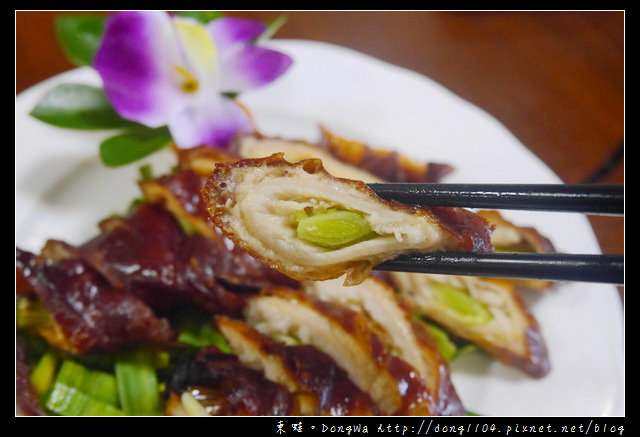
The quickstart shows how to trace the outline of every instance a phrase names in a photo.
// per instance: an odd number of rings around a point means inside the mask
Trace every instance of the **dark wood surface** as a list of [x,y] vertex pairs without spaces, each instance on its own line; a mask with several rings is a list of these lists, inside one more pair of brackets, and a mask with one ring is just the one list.
[[[624,35],[625,15],[623,11],[603,12],[438,12],[326,11],[240,11],[233,14],[267,21],[284,14],[289,18],[276,37],[318,40],[349,47],[421,73],[437,81],[458,95],[484,109],[498,119],[524,144],[543,161],[566,183],[584,183],[617,151],[624,140]],[[16,15],[16,93],[50,76],[74,68],[64,57],[56,41],[53,23],[55,15],[71,13],[18,11]],[[624,254],[624,217],[590,217],[603,253]],[[624,184],[624,155],[597,182]]]

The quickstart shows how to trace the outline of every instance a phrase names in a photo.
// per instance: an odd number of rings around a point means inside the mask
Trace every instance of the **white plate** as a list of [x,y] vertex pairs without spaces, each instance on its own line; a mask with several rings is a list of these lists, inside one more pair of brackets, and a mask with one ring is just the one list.
[[[394,148],[417,159],[454,164],[456,170],[446,182],[525,183],[557,183],[561,180],[491,116],[423,76],[341,47],[316,42],[293,40],[275,40],[270,44],[294,57],[294,65],[281,79],[265,88],[242,96],[241,100],[250,108],[262,133],[290,138],[319,139],[317,124],[322,123],[338,133],[358,139],[380,148]],[[532,312],[540,322],[549,349],[552,371],[545,377],[536,381],[477,352],[459,359],[452,366],[454,383],[467,409],[484,415],[579,416],[624,415],[623,317],[622,306],[615,286],[569,282],[539,298],[527,297]],[[54,85],[65,82],[100,83],[94,72],[85,67],[49,79],[20,94],[16,101],[16,244],[24,249],[38,251],[47,238],[62,239],[75,245],[97,234],[96,222],[114,212],[124,211],[131,199],[139,195],[135,180],[140,162],[117,169],[104,168],[97,158],[99,141],[109,132],[89,132],[60,129],[42,123],[27,115],[41,96]],[[533,226],[552,239],[560,251],[579,253],[599,253],[599,246],[587,219],[575,214],[505,211],[503,215],[519,224]],[[157,172],[169,169],[173,162],[172,153],[166,152],[147,158]]]

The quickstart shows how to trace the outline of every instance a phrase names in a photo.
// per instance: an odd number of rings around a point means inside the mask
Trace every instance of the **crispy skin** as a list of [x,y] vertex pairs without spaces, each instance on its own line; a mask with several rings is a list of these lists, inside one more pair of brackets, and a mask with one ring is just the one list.
[[262,374],[241,364],[235,355],[222,353],[213,347],[205,347],[198,350],[194,355],[183,360],[174,369],[167,382],[167,396],[189,392],[207,411],[209,415],[224,416],[285,416],[293,413],[293,403],[291,395],[285,387],[265,379]]
[[232,145],[235,154],[244,159],[251,159],[268,157],[276,153],[284,153],[283,158],[290,162],[297,162],[306,159],[314,158],[321,160],[326,171],[336,177],[360,180],[369,183],[384,181],[369,171],[354,166],[347,162],[341,161],[322,145],[300,140],[293,140],[276,137],[267,137],[262,135],[254,134],[252,135],[240,135],[236,137]]
[[244,364],[262,371],[268,379],[286,386],[296,399],[297,409],[301,415],[332,415],[336,416],[351,415],[375,415],[379,412],[371,397],[353,384],[345,372],[337,366],[333,359],[313,346],[309,345],[286,346],[262,334],[242,320],[217,315],[216,323],[231,345],[235,353]]
[[75,253],[102,274],[113,286],[122,288],[138,296],[155,309],[162,310],[178,305],[195,304],[210,312],[217,312],[229,314],[239,314],[244,302],[243,297],[226,289],[219,280],[223,279],[219,273],[228,254],[226,247],[198,234],[186,235],[176,220],[161,204],[144,203],[140,205],[126,218],[110,218],[101,222],[102,233],[75,249]]
[[354,384],[367,393],[377,404],[382,414],[409,415],[431,415],[434,402],[418,372],[410,365],[403,360],[389,353],[382,338],[372,329],[369,322],[363,314],[333,303],[320,301],[309,296],[305,292],[282,289],[264,290],[260,295],[250,298],[245,313],[245,320],[259,331],[267,335],[288,335],[297,338],[304,344],[312,345],[331,357],[347,373]]
[[360,169],[365,170],[383,180],[390,182],[410,182],[421,183],[438,182],[455,170],[451,165],[440,163],[427,163],[419,162],[392,150],[375,149],[361,142],[351,139],[347,139],[337,135],[324,126],[320,126],[323,138],[322,144],[333,156]]
[[148,201],[161,204],[183,223],[187,223],[194,233],[207,237],[210,241],[212,256],[216,257],[214,274],[229,284],[243,288],[249,287],[257,289],[277,285],[291,287],[297,287],[297,282],[279,272],[268,267],[227,238],[210,220],[203,201],[199,194],[207,179],[190,169],[183,169],[171,175],[167,175],[151,180],[141,182],[140,186]]
[[207,177],[214,169],[216,164],[222,162],[230,162],[240,159],[240,156],[234,153],[230,150],[225,151],[215,147],[207,146],[200,146],[195,148],[185,149],[174,149],[178,159],[178,170],[190,170],[202,177]]
[[[267,158],[249,159],[217,165],[202,191],[202,195],[212,220],[229,238],[269,266],[297,280],[319,280],[332,279],[347,273],[346,280],[348,284],[357,284],[367,277],[373,266],[400,253],[447,249],[474,251],[491,251],[490,236],[491,228],[481,217],[460,208],[437,208],[425,210],[381,199],[361,181],[333,177],[325,171],[319,159],[309,159],[293,164],[283,159],[280,153]],[[355,209],[367,215],[372,228],[378,235],[370,239],[334,250],[327,250],[304,242],[295,236],[295,211],[319,204]]]
[[77,259],[69,259],[52,263],[27,252],[17,249],[17,265],[31,286],[35,296],[50,314],[59,334],[53,345],[72,354],[102,351],[114,351],[127,346],[173,347],[175,343],[175,335],[167,320],[159,318],[153,312],[142,300],[123,290],[112,286],[87,264]]
[[[430,318],[458,337],[470,340],[504,363],[518,368],[533,377],[540,378],[548,373],[550,366],[546,345],[536,320],[526,307],[512,281],[499,279],[404,273],[393,272],[392,277],[401,295],[412,303],[417,313]],[[475,298],[485,304],[493,315],[493,319],[487,323],[479,325],[468,325],[448,316],[434,305],[431,295],[431,285],[435,282],[446,283],[466,290]]]
[[370,276],[360,285],[345,287],[340,279],[316,282],[312,281],[303,281],[303,289],[310,295],[322,300],[346,306],[365,315],[384,341],[388,349],[415,368],[423,379],[434,401],[431,411],[431,415],[463,415],[465,411],[450,379],[449,366],[441,355],[435,343],[423,325],[414,321],[412,309],[408,303],[399,297],[392,287],[379,279]]

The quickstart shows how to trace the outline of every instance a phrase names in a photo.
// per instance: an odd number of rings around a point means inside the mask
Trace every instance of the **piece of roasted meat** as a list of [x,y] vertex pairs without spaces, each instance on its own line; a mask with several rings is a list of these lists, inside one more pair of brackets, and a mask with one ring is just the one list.
[[336,303],[319,300],[303,291],[280,289],[263,290],[260,295],[249,297],[245,312],[245,320],[260,332],[273,338],[289,338],[301,344],[312,345],[330,357],[349,377],[358,388],[368,394],[378,407],[382,415],[436,415],[440,412],[436,394],[432,393],[418,370],[409,363],[391,351],[391,345],[370,320],[362,313]]
[[340,278],[324,281],[303,281],[303,289],[309,295],[326,302],[332,302],[363,314],[370,322],[375,331],[384,341],[388,350],[415,368],[422,378],[434,401],[431,410],[431,415],[464,415],[464,409],[451,381],[448,364],[442,356],[436,344],[426,329],[425,325],[415,320],[412,306],[399,296],[391,286],[382,280],[374,277],[369,277],[360,284],[352,286],[344,286]]
[[113,286],[88,264],[77,258],[53,260],[17,248],[17,273],[23,284],[18,291],[18,305],[29,306],[22,314],[30,314],[24,319],[18,319],[18,327],[35,332],[57,348],[73,354],[116,351],[124,347],[141,346],[166,347],[175,344],[175,334],[167,320],[158,317],[144,301],[125,290]]
[[268,380],[261,373],[242,364],[235,355],[223,353],[211,345],[200,349],[193,355],[186,358],[176,365],[168,380],[165,407],[165,415],[200,415],[223,416],[284,416],[294,414],[292,397],[285,386]]
[[288,344],[274,339],[258,331],[243,320],[217,315],[216,320],[218,328],[227,339],[233,351],[242,363],[263,373],[267,379],[285,386],[293,396],[295,411],[301,415],[330,415],[335,416],[358,415],[379,415],[379,409],[370,396],[355,385],[344,370],[339,367],[331,357],[314,346],[306,344]]
[[364,182],[333,177],[324,169],[319,159],[307,159],[294,164],[283,159],[282,154],[275,154],[270,157],[218,164],[201,193],[212,220],[232,240],[269,266],[297,280],[324,280],[346,275],[345,284],[357,284],[364,280],[375,265],[402,253],[448,249],[468,251],[491,251],[490,235],[491,229],[485,220],[467,210],[459,208],[434,208],[426,210],[380,199]]
[[438,182],[443,178],[453,172],[454,168],[450,164],[417,161],[394,150],[378,149],[356,140],[343,137],[330,130],[325,126],[321,126],[322,139],[321,144],[331,155],[341,162],[348,163],[355,167],[368,172],[383,180],[391,182],[412,182],[421,183]]
[[542,377],[548,373],[550,366],[547,350],[540,328],[536,320],[527,309],[513,282],[508,280],[461,276],[422,274],[394,272],[391,276],[400,295],[412,303],[415,312],[434,321],[456,336],[469,340],[478,345],[502,362],[516,367],[534,377]]

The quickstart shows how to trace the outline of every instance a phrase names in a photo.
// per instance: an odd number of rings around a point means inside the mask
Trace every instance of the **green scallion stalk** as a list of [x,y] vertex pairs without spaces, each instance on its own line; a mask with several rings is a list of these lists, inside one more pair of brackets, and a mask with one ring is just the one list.
[[493,319],[493,316],[486,304],[475,298],[466,290],[460,287],[453,286],[445,283],[433,282],[430,286],[433,297],[433,304],[438,307],[438,310],[460,323],[467,325],[479,325],[487,323]]
[[178,336],[178,341],[195,347],[201,347],[209,345],[214,345],[221,351],[227,353],[231,353],[232,349],[224,336],[219,332],[215,330],[207,323],[202,325],[199,329],[195,328],[182,330]]
[[66,359],[61,365],[55,381],[75,389],[95,400],[114,406],[118,406],[118,390],[115,376],[104,372],[91,370],[82,365]]
[[178,341],[185,344],[198,348],[204,346],[213,345],[223,352],[230,353],[232,349],[224,336],[212,326],[212,320],[211,315],[194,308],[184,308],[173,315],[172,324],[178,333]]
[[149,351],[142,350],[138,350],[123,355],[116,360],[115,368],[115,372],[118,388],[120,404],[123,410],[127,415],[140,416],[149,416],[161,414],[161,406],[160,393],[157,374],[156,375],[154,353]]
[[327,248],[334,249],[354,244],[365,239],[371,238],[376,235],[371,229],[369,224],[363,214],[355,211],[337,210],[329,210],[304,218],[301,213],[296,213],[296,218],[298,222],[296,229],[296,234],[299,239],[312,244]]
[[58,365],[58,357],[51,351],[44,354],[32,370],[30,377],[31,383],[39,397],[43,395],[49,390],[53,383]]
[[45,408],[54,413],[63,416],[121,416],[125,415],[123,411],[108,404],[94,399],[75,388],[60,382],[56,382],[53,387],[45,402]]
[[431,323],[425,322],[428,331],[431,335],[443,357],[448,361],[449,361],[456,357],[458,352],[456,344],[450,339],[446,331],[435,325]]

